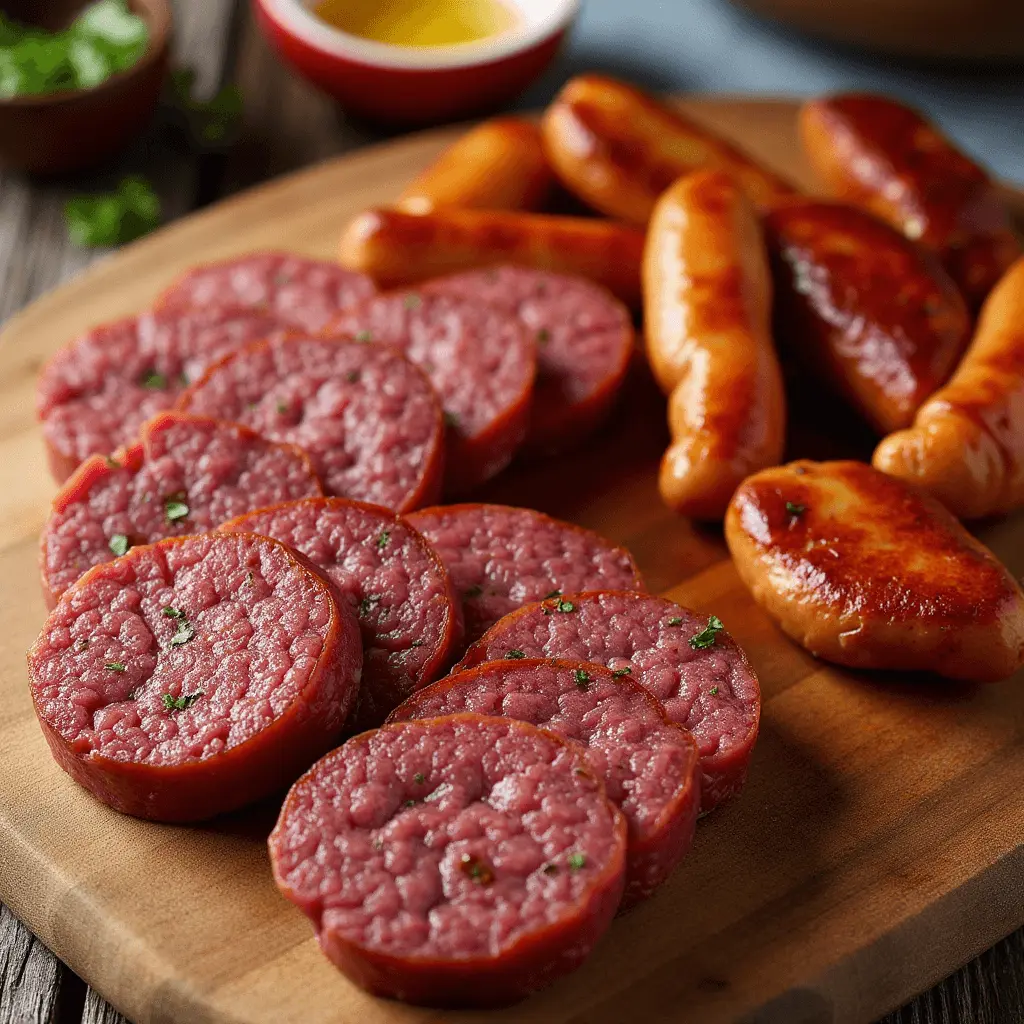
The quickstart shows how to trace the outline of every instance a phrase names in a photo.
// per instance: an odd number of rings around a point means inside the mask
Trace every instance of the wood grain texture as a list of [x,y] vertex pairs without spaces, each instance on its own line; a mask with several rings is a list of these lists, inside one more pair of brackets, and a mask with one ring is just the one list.
[[5,996],[0,1005],[0,1024],[53,1024],[56,1018],[56,1009],[61,978],[65,969],[37,938],[27,931],[5,906],[0,905],[0,989]]
[[[870,678],[827,669],[784,640],[754,607],[724,556],[721,536],[670,516],[656,499],[655,470],[665,439],[662,404],[649,380],[637,373],[617,417],[590,446],[566,460],[518,468],[492,484],[485,497],[531,504],[601,530],[631,548],[653,585],[703,612],[717,612],[746,647],[765,687],[764,727],[748,787],[741,798],[703,822],[693,854],[657,897],[617,923],[580,973],[511,1012],[441,1015],[374,1000],[353,989],[320,956],[304,919],[278,896],[269,878],[263,840],[275,814],[273,805],[190,830],[132,821],[96,804],[58,772],[46,752],[25,695],[24,654],[43,618],[35,577],[35,539],[51,493],[31,412],[34,376],[43,355],[88,324],[143,306],[178,271],[192,262],[272,243],[330,256],[343,220],[367,204],[386,202],[439,150],[451,131],[399,141],[258,189],[147,239],[25,311],[8,326],[0,356],[0,568],[7,583],[0,600],[5,626],[0,653],[0,893],[58,954],[139,1024],[154,1022],[358,1021],[362,1024],[450,1022],[666,1021],[861,1022],[877,1018],[1020,924],[1024,909],[1024,696],[1013,682],[972,692],[929,682]],[[687,108],[745,143],[779,169],[799,173],[790,105],[714,102]],[[992,526],[984,535],[1017,574],[1024,569],[1020,519]]]

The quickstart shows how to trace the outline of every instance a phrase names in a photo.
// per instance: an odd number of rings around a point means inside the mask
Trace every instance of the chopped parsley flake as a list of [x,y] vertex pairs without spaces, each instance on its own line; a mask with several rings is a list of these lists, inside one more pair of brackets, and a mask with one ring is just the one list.
[[562,613],[570,613],[576,611],[576,606],[573,602],[563,599],[559,599],[555,607],[555,610]]
[[414,774],[413,780],[415,784],[420,785],[425,782],[425,776],[422,772],[418,772]]
[[88,638],[80,638],[76,643],[76,649],[81,652],[87,650],[90,642]]
[[475,882],[482,885],[490,885],[494,880],[494,873],[490,866],[482,859],[466,853],[460,858],[460,869]]
[[583,669],[576,669],[574,672],[574,680],[576,687],[582,691],[587,690],[591,681],[591,677],[589,673]]
[[410,808],[415,806],[419,802],[414,799],[408,799],[403,802],[403,807]]
[[164,510],[167,521],[172,523],[183,519],[187,517],[189,513],[189,507],[181,496],[173,496],[164,500]]
[[372,341],[372,332],[368,330],[361,330],[355,334],[355,341],[364,344]]
[[118,673],[123,673],[126,671],[126,667],[124,663],[119,661],[111,661],[105,663],[105,669]]
[[420,295],[416,293],[408,293],[404,299],[404,305],[407,310],[414,310],[419,308],[422,304],[422,299]]
[[690,638],[689,642],[691,647],[696,650],[708,649],[714,645],[716,641],[717,634],[725,628],[722,622],[717,616],[713,615],[709,617],[708,623],[704,630]]
[[391,534],[391,530],[385,530],[377,537],[376,546],[380,551],[387,547]]
[[161,700],[164,708],[168,711],[179,711],[186,710],[199,700],[204,694],[200,691],[192,694],[175,697],[168,693],[162,695]]
[[525,653],[519,649],[511,649],[503,656],[507,660],[520,660],[525,658]]
[[166,606],[162,609],[164,617],[180,620],[186,619],[186,614],[183,610],[175,608],[171,606]]
[[108,545],[113,554],[120,557],[126,554],[130,546],[128,538],[125,534],[115,534],[110,539]]
[[714,685],[709,691],[709,696],[716,696],[719,691],[719,687]]
[[668,620],[667,625],[674,627],[681,626],[684,620],[680,617],[673,617]]
[[631,674],[631,667],[627,666],[614,670],[612,674],[614,678],[621,678]]
[[347,373],[346,377],[347,383],[358,383],[361,377],[360,371],[356,370],[352,370]]
[[381,595],[370,594],[363,598],[360,602],[359,609],[362,616],[368,615],[372,609],[373,605],[380,602],[381,599]]
[[457,429],[460,424],[459,417],[455,413],[445,410],[443,416],[445,425],[450,428]]
[[248,570],[246,575],[245,584],[253,584],[255,577],[254,573],[252,570]]
[[282,415],[287,413],[290,407],[288,403],[283,401],[278,401],[276,404],[276,409],[278,413]]
[[143,387],[154,390],[165,390],[167,387],[167,377],[155,370],[150,370],[143,374],[140,382]]
[[170,647],[177,647],[182,646],[195,638],[195,631],[193,627],[183,620],[179,625],[178,630],[170,641]]
[[410,646],[414,648],[421,647],[425,645],[425,641],[421,639],[416,640],[412,641]]
[[802,504],[798,504],[788,501],[785,504],[786,512],[794,519],[800,518],[807,510],[807,506]]
[[586,857],[583,853],[575,852],[568,856],[567,861],[569,868],[574,871],[582,869],[586,864]]

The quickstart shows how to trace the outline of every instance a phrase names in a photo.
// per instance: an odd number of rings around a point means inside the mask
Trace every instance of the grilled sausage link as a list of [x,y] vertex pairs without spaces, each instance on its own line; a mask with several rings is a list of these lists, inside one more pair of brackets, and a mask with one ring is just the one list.
[[709,166],[729,170],[757,208],[764,210],[796,194],[791,184],[761,166],[741,150],[632,86],[608,77],[590,74],[571,79],[545,113],[542,126],[548,159],[564,183],[583,200],[606,215],[639,225],[646,224],[661,193],[681,176]]
[[450,146],[404,190],[396,205],[407,212],[424,213],[439,207],[453,206],[467,208],[519,210],[536,210],[542,207],[552,187],[554,178],[546,159],[540,130],[534,123],[520,118],[506,117],[487,121],[466,133]]
[[836,197],[866,207],[905,234],[937,253],[975,312],[1010,264],[1021,254],[1021,245],[1013,233],[1008,211],[989,175],[916,111],[890,98],[864,94],[844,94],[810,101],[801,109],[800,126],[805,150],[817,174]]
[[721,519],[736,487],[748,474],[781,461],[785,427],[785,401],[782,377],[771,337],[771,281],[763,238],[755,212],[735,182],[726,173],[710,169],[682,178],[661,196],[651,220],[644,260],[644,300],[647,350],[651,366],[662,388],[670,392],[669,421],[673,440],[662,461],[659,483],[662,499],[676,511],[702,519]]
[[876,449],[872,462],[880,470],[923,487],[960,518],[976,518],[1009,511],[1024,505],[1024,256],[1016,262],[997,285],[983,307],[972,343],[952,379],[920,408],[911,428],[889,435]]

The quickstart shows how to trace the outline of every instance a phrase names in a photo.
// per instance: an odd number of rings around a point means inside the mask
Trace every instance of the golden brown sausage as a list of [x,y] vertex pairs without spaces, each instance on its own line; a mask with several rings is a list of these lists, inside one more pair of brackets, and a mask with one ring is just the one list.
[[739,574],[757,601],[791,637],[815,655],[838,664],[858,668],[936,672],[950,678],[982,682],[1006,679],[1024,662],[1024,593],[1004,566],[932,497],[861,462],[799,462],[761,472],[742,483],[730,505],[725,524],[727,542]]
[[801,201],[773,210],[763,221],[773,259],[776,293],[775,335],[780,345],[790,347],[882,433],[908,426],[923,401],[949,378],[969,339],[970,316],[957,288],[934,259],[888,225],[859,208],[831,203]]
[[735,182],[724,172],[710,169],[683,178],[661,196],[650,222],[643,270],[646,343],[650,364],[662,388],[670,393],[669,420],[673,440],[662,461],[659,484],[663,501],[678,512],[703,519],[721,519],[736,487],[748,474],[781,461],[785,428],[785,400],[782,378],[771,336],[771,281],[763,238],[755,212]]
[[757,208],[764,210],[796,194],[791,184],[762,167],[742,151],[639,90],[612,78],[590,74],[571,79],[545,113],[542,126],[549,161],[565,184],[592,207],[610,216],[640,225],[646,224],[661,193],[680,177],[695,170],[713,166],[730,171]]
[[404,190],[396,205],[410,213],[425,213],[437,207],[453,206],[469,208],[519,210],[537,210],[543,206],[554,182],[553,174],[547,162],[539,126],[522,118],[507,117],[490,120],[469,131],[450,146]]
[[513,264],[582,276],[606,287],[634,309],[640,303],[640,271],[644,242],[643,231],[596,219],[448,208],[421,215],[386,209],[370,210],[353,220],[342,236],[340,251],[341,265],[368,273],[382,288],[410,284],[458,271],[502,264]]
[[911,428],[888,436],[875,451],[873,463],[880,470],[923,487],[960,518],[976,518],[1009,511],[1024,505],[1024,256],[1015,263],[992,292],[983,307],[972,343],[949,384],[934,394],[919,410]]
[[1022,251],[1013,233],[1008,212],[988,174],[956,147],[916,111],[890,98],[863,94],[846,94],[809,101],[801,110],[800,125],[806,153],[819,176],[836,197],[866,207],[912,239],[936,252],[975,312],[1005,270]]

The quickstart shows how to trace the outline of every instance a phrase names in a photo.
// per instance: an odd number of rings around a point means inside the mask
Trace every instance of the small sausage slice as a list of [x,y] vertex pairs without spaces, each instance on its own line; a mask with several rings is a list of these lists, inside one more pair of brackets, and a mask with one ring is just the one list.
[[806,153],[819,176],[836,197],[865,207],[907,235],[937,253],[973,310],[977,310],[993,286],[1022,251],[1012,229],[1008,210],[990,176],[916,111],[891,98],[866,94],[842,94],[806,102],[800,114],[800,126]]
[[587,437],[606,418],[624,382],[634,347],[634,331],[628,310],[606,290],[580,277],[511,266],[505,266],[447,276],[428,283],[424,290],[436,294],[448,294],[497,307],[517,318],[537,345],[537,372],[524,450],[550,455],[568,449]]
[[526,723],[461,713],[454,716],[393,724],[355,737],[317,763],[293,786],[269,841],[274,877],[283,894],[311,918],[323,953],[356,984],[375,994],[433,1007],[488,1006],[512,1003],[573,970],[584,960],[612,920],[624,888],[626,823],[593,773],[582,747]]
[[335,586],[335,591],[348,599],[358,619],[363,639],[364,667],[358,707],[351,722],[354,731],[379,725],[393,708],[414,691],[434,680],[453,660],[462,636],[460,605],[450,577],[437,553],[406,520],[383,507],[336,498],[315,498],[281,504],[245,515],[224,524],[221,530],[270,536],[306,556]]
[[721,519],[737,485],[752,472],[781,461],[785,436],[785,397],[782,377],[771,334],[771,282],[767,255],[756,214],[733,180],[725,173],[711,169],[680,179],[659,200],[650,223],[644,262],[645,335],[649,361],[661,386],[669,393],[669,420],[673,441],[663,458],[659,481],[662,498],[673,510],[702,519]]
[[542,125],[549,161],[565,184],[584,201],[608,216],[641,226],[646,224],[660,195],[682,175],[711,166],[730,172],[754,205],[762,211],[790,198],[796,193],[790,184],[758,164],[746,153],[636,88],[609,77],[589,73],[570,80],[548,108]]
[[881,434],[908,425],[924,400],[947,380],[969,340],[970,316],[957,288],[933,258],[870,213],[850,206],[807,201],[778,208],[766,216],[765,227],[775,274],[775,325],[780,344],[789,344]]
[[352,221],[343,234],[340,247],[340,262],[348,268],[370,275],[384,287],[404,286],[459,271],[509,264],[584,277],[604,287],[632,308],[640,306],[640,267],[644,242],[643,232],[624,225],[588,218],[487,210],[464,210],[449,207],[418,215],[396,210],[378,209],[365,212]]
[[466,491],[496,475],[509,464],[527,434],[537,361],[536,345],[515,315],[468,298],[411,291],[378,296],[358,309],[342,315],[330,325],[334,335],[391,346],[399,350],[426,374],[443,405],[447,429],[446,489],[455,493]]
[[603,780],[610,799],[622,810],[628,826],[627,876],[624,908],[649,896],[669,875],[692,843],[699,804],[698,751],[691,734],[668,720],[664,708],[650,693],[627,677],[592,663],[551,660],[510,660],[489,663],[444,679],[415,694],[393,712],[390,721],[430,718],[469,711],[526,721],[583,744],[595,773]]
[[440,403],[426,375],[395,349],[328,337],[295,337],[249,344],[215,364],[179,397],[179,408],[197,414],[219,417],[241,423],[273,441],[296,444],[308,453],[328,493],[372,502],[402,511],[435,501],[440,494],[444,456],[444,428]]
[[471,647],[453,672],[508,658],[559,658],[595,662],[628,675],[662,701],[671,720],[687,728],[698,742],[702,778],[701,811],[706,813],[742,788],[758,731],[760,712],[760,686],[747,658],[716,616],[706,619],[664,598],[634,592],[602,591],[556,597],[524,607],[504,617]]
[[1024,660],[1024,594],[1008,571],[933,498],[864,464],[855,462],[817,463],[802,461],[760,473],[744,483],[734,497],[726,521],[726,537],[737,570],[757,601],[794,640],[822,659],[856,668],[929,671],[951,678],[980,682],[1000,680],[1012,674]]
[[281,324],[301,332],[318,332],[339,311],[366,300],[377,290],[369,277],[345,269],[332,262],[312,259],[295,254],[271,251],[253,253],[225,261],[197,266],[183,275],[158,300],[157,307],[166,310],[176,310],[237,305],[272,315]]
[[98,455],[86,461],[56,497],[41,538],[41,561],[44,595],[49,607],[86,569],[126,552],[129,547],[151,543],[166,537],[204,532],[248,510],[323,493],[309,458],[297,447],[270,442],[239,424],[171,412],[159,414],[143,426],[140,442],[114,457]]
[[972,343],[952,379],[920,408],[911,427],[885,438],[876,450],[872,462],[878,469],[924,488],[960,518],[975,518],[1008,512],[1024,505],[1024,258],[1020,258],[997,285],[983,307]]
[[553,175],[548,165],[539,128],[532,122],[517,117],[503,117],[487,121],[467,132],[441,153],[439,158],[408,185],[396,204],[398,208],[411,213],[427,213],[438,207],[520,210],[536,210],[542,207],[553,185]]
[[630,552],[592,531],[530,509],[490,504],[464,504],[426,508],[408,516],[408,521],[428,539],[447,567],[464,607],[467,642],[475,641],[502,617],[527,603],[538,601],[557,593],[604,589],[647,590]]
[[283,788],[338,739],[357,694],[361,664],[359,630],[351,610],[336,605],[328,582],[281,544],[262,536],[217,533],[163,540],[91,569],[61,597],[28,656],[32,699],[44,735],[58,765],[99,800],[126,814],[166,822],[198,821],[242,807]]

